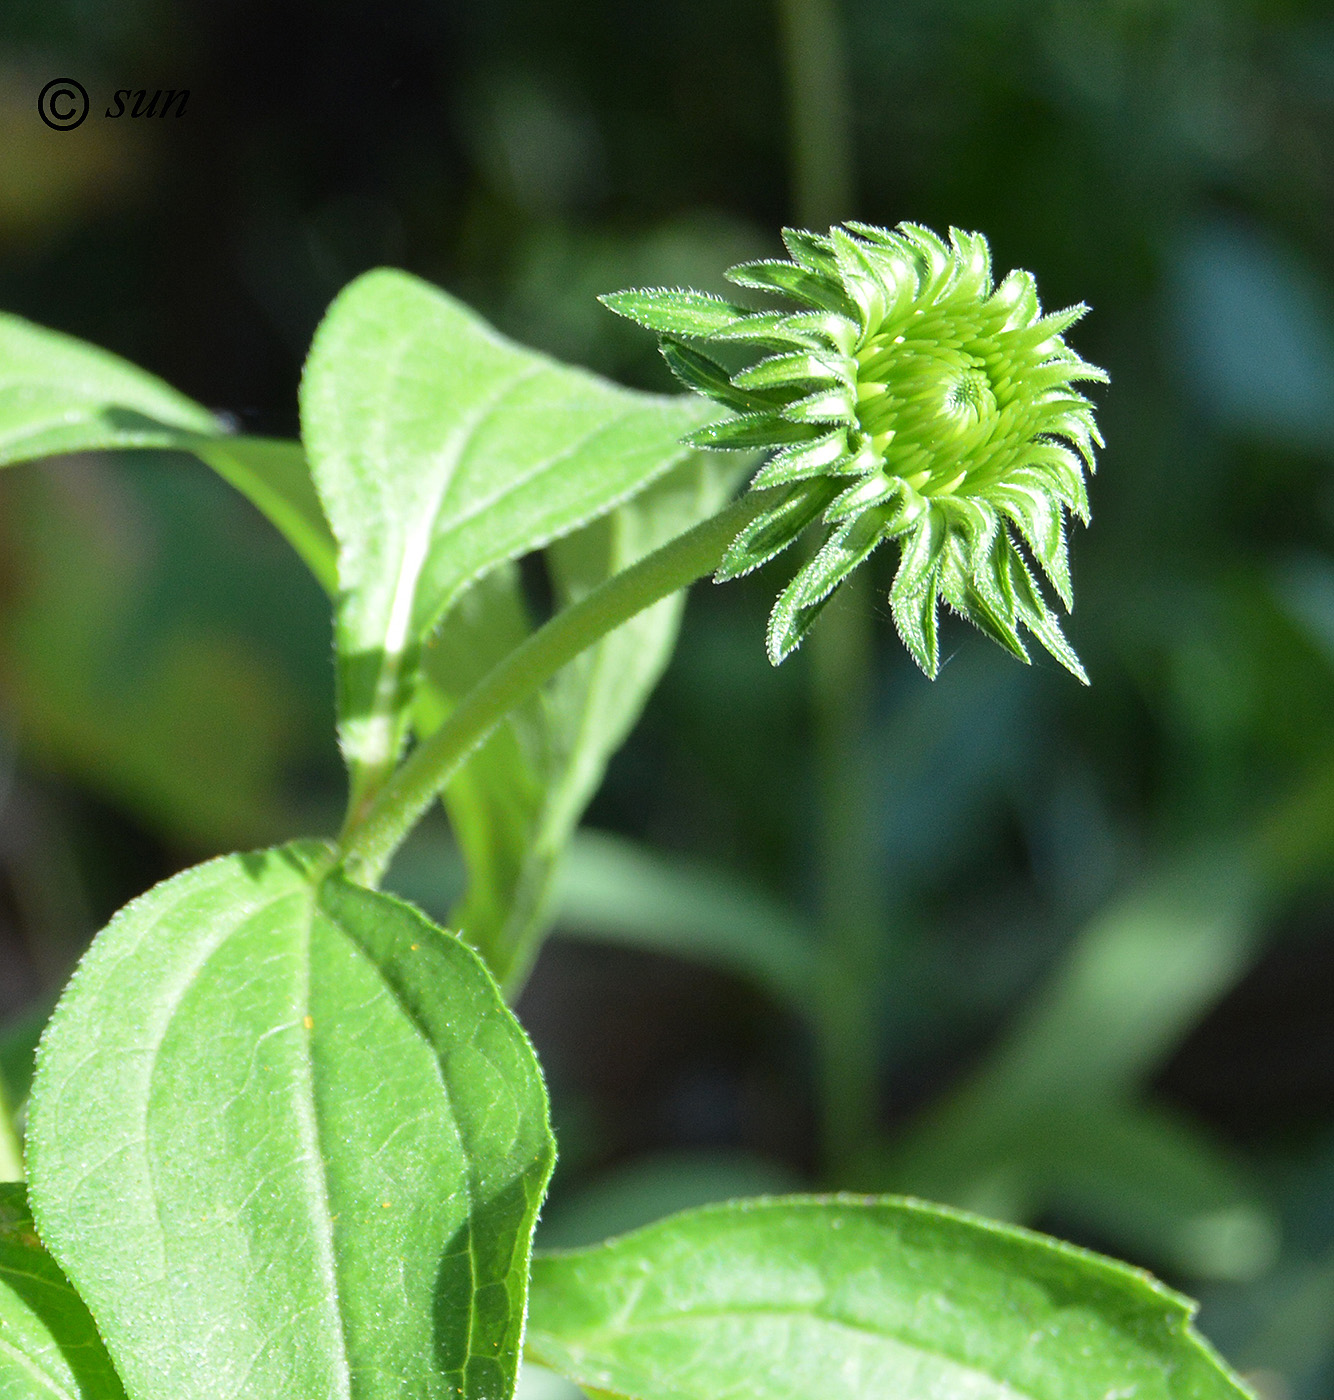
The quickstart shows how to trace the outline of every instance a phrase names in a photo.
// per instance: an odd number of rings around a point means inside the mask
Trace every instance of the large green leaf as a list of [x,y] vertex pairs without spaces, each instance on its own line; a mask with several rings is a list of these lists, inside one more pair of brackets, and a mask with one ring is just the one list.
[[1246,1393],[1190,1325],[1194,1305],[1140,1271],[1048,1238],[909,1200],[846,1198],[767,1198],[686,1212],[604,1245],[567,1253],[539,1254],[534,1264],[527,1355],[592,1389],[639,1400],[713,1400],[722,1395],[745,1395],[751,1400],[864,1400],[868,1397],[1070,1400],[1074,1397],[1133,1397],[1137,1400],[1242,1400]]
[[87,1309],[38,1239],[21,1183],[0,1184],[0,1394],[7,1400],[124,1400],[124,1392]]
[[0,313],[0,466],[68,453],[134,448],[167,448],[195,453],[244,494],[279,528],[329,592],[336,586],[333,541],[296,442],[232,436],[217,417],[150,374],[107,351],[8,314]]
[[636,394],[509,342],[448,295],[404,273],[382,269],[362,275],[338,296],[317,331],[303,377],[301,396],[303,436],[317,488],[339,545],[338,651],[341,736],[357,802],[372,792],[391,767],[402,743],[423,643],[464,588],[487,571],[573,531],[642,489],[687,455],[677,440],[708,412],[699,400]]
[[[487,958],[499,978],[511,989],[522,979],[551,916],[553,883],[567,844],[610,759],[628,733],[671,655],[684,602],[682,593],[643,612],[566,666],[540,695],[520,709],[462,768],[443,794],[468,870],[468,892],[450,919]],[[545,553],[557,608],[568,607],[601,582],[717,510],[735,485],[736,468],[695,457],[673,470],[632,501],[550,546]],[[435,728],[470,685],[527,633],[526,614],[515,571],[497,571],[465,595],[427,653],[428,686],[414,713],[420,733]]]
[[522,1328],[531,1229],[553,1158],[542,1080],[530,1047],[475,954],[408,905],[326,875],[326,849],[313,843],[213,861],[169,880],[123,910],[85,956],[43,1039],[30,1111],[29,1166],[34,1209],[47,1245],[88,1303],[133,1399],[285,1400],[289,1397],[507,1397],[512,1386]]

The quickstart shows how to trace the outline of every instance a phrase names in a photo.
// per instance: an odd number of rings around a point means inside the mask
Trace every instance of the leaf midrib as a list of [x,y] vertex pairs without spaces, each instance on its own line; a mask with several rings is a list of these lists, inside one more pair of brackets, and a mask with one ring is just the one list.
[[[632,403],[622,411],[592,427],[564,448],[537,461],[527,473],[508,479],[497,493],[478,501],[458,515],[450,531],[457,532],[478,516],[550,472],[602,436],[621,426],[633,417],[658,406],[651,404]],[[657,477],[637,480],[626,488],[626,494],[611,501],[606,510],[613,509],[634,494],[652,484]],[[492,403],[488,413],[471,426],[464,452],[497,405]],[[677,454],[665,459],[660,475],[689,450],[681,448]],[[556,536],[534,539],[531,548],[539,548]],[[588,521],[577,521],[572,525],[561,529],[560,534],[569,533]],[[525,383],[536,377],[535,372],[526,377]],[[518,388],[520,381],[515,381],[511,387]],[[608,398],[621,396],[609,394]],[[605,512],[599,507],[599,515]]]
[[[332,1206],[318,1120],[314,1082],[313,1035],[302,1036],[298,1062],[303,1077],[295,1117],[310,1167],[308,1176],[322,1212],[314,1211],[321,1266],[329,1292],[328,1301],[335,1319],[339,1343],[337,1369],[342,1392],[350,1400],[352,1388],[348,1337],[343,1311],[334,1236]],[[310,1014],[310,977],[312,962],[311,942],[317,909],[317,888],[311,884],[307,892],[307,916],[303,921],[299,998],[303,1014]]]
[[[653,1332],[735,1317],[772,1317],[777,1319],[811,1321],[823,1326],[841,1329],[882,1341],[887,1341],[928,1359],[940,1359],[971,1375],[977,1376],[1023,1400],[1044,1400],[1040,1392],[1020,1389],[1004,1378],[974,1363],[959,1359],[942,1347],[930,1348],[905,1338],[898,1333],[862,1322],[833,1316],[813,1308],[766,1305],[739,1305],[727,1307],[694,1308],[676,1317],[670,1315],[637,1321],[624,1321],[611,1328],[591,1329],[583,1335],[591,1340],[580,1344],[589,1348],[614,1342],[621,1335]],[[544,1334],[558,1340],[558,1334],[549,1331]],[[540,1343],[533,1349],[540,1360]],[[573,1352],[573,1345],[563,1344],[565,1350]],[[613,1347],[607,1344],[606,1351],[611,1354]]]
[[[316,891],[308,882],[295,883],[248,909],[220,933],[206,941],[197,958],[187,964],[164,1006],[164,1013],[151,1050],[151,1059],[144,1079],[143,1120],[144,1159],[154,1206],[164,1277],[168,1258],[166,1226],[161,1214],[161,1203],[165,1196],[156,1179],[154,1155],[147,1151],[147,1122],[154,1101],[153,1082],[158,1071],[161,1049],[180,1010],[186,995],[221,949],[255,920],[271,914],[275,906],[289,900],[301,900],[307,907],[304,922],[305,953],[299,999],[309,1011],[309,941],[315,909]],[[315,1213],[314,1227],[331,1293],[334,1323],[340,1343],[335,1369],[339,1377],[342,1400],[351,1400],[351,1382],[346,1333],[342,1312],[333,1246],[328,1191],[316,1126],[309,1125],[314,1139],[307,1138],[305,1116],[298,1105],[296,1119],[308,1149],[307,1161],[316,1162],[315,1194],[324,1207],[322,1221]],[[313,1074],[308,1039],[297,1061],[306,1072],[305,1085],[313,1118]],[[193,891],[189,892],[144,929],[142,937],[147,938],[176,913]],[[264,1351],[260,1347],[251,1358],[246,1377]]]
[[[465,415],[428,459],[432,498],[402,537],[398,568],[384,619],[382,659],[373,687],[371,712],[361,725],[360,761],[372,769],[391,761],[398,737],[407,724],[406,714],[395,717],[395,698],[399,688],[403,658],[410,643],[420,584],[437,540],[439,517],[468,445],[479,427],[508,395],[542,371],[540,364],[504,381],[496,392]],[[362,454],[353,449],[353,460],[364,469],[352,473],[364,480],[369,465],[372,479],[389,480],[387,439],[394,415],[382,411],[376,418]],[[383,378],[385,401],[396,402],[409,365],[413,364],[425,338],[408,335],[397,342]],[[384,490],[375,491],[381,525],[392,522],[397,513],[386,504]],[[346,550],[340,541],[340,556]]]

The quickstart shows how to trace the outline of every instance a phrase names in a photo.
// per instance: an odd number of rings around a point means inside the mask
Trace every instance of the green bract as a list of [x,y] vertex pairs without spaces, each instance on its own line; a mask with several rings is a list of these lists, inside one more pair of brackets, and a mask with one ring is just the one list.
[[[1021,625],[1083,682],[1086,675],[1042,595],[1024,550],[1038,563],[1067,610],[1072,602],[1063,513],[1089,520],[1083,468],[1094,469],[1094,445],[1102,445],[1090,402],[1071,385],[1108,376],[1065,345],[1061,334],[1085,313],[1082,305],[1043,317],[1031,274],[1015,270],[995,287],[985,237],[951,228],[948,245],[928,229],[904,222],[895,231],[854,223],[822,235],[784,230],[791,259],[742,264],[726,274],[741,287],[782,294],[799,305],[800,311],[754,311],[705,294],[669,289],[630,290],[602,298],[610,308],[659,333],[664,357],[684,384],[735,411],[735,416],[697,430],[686,442],[715,449],[776,449],[751,484],[773,493],[772,502],[736,538],[717,573],[720,580],[747,573],[789,546],[818,517],[825,523],[824,543],[779,597],[769,622],[768,651],[775,665],[795,649],[834,590],[883,540],[898,539],[902,558],[889,596],[895,622],[909,650],[928,676],[938,671],[937,613],[940,599],[1026,662]],[[680,338],[771,352],[734,375]]]

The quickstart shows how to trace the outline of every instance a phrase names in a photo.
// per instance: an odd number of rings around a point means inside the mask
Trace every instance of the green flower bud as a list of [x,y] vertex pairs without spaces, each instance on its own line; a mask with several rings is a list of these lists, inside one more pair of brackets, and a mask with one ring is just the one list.
[[[737,537],[718,570],[719,580],[745,574],[776,555],[819,519],[824,543],[780,595],[771,616],[767,648],[775,665],[796,648],[839,584],[881,543],[895,539],[902,553],[889,598],[896,625],[911,654],[930,677],[939,669],[937,621],[941,601],[1026,662],[1023,628],[1082,681],[1088,681],[1035,577],[1035,562],[1067,609],[1072,605],[1064,516],[1090,518],[1083,472],[1094,470],[1094,447],[1102,445],[1090,402],[1071,386],[1108,377],[1065,345],[1062,336],[1087,310],[1083,305],[1043,316],[1031,274],[1015,270],[995,287],[985,237],[951,229],[948,245],[928,229],[905,222],[894,231],[853,223],[821,235],[785,229],[790,259],[741,264],[726,274],[736,285],[785,297],[800,309],[759,312],[701,293],[671,289],[630,290],[602,298],[610,308],[659,333],[663,355],[679,379],[735,413],[692,434],[688,444],[720,450],[769,449],[771,454],[751,483],[773,499]],[[763,357],[738,373],[729,373],[690,342],[754,349]]]

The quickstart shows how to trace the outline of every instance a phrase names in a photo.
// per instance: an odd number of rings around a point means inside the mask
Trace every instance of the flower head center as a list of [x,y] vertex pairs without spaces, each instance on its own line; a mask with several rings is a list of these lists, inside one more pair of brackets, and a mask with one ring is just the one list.
[[1000,407],[993,383],[982,359],[955,344],[913,344],[906,335],[874,337],[858,356],[858,419],[888,473],[912,481],[955,480],[973,464],[969,456],[990,438]]
[[956,431],[964,431],[996,413],[998,405],[989,378],[982,369],[969,369],[947,382],[941,414]]

